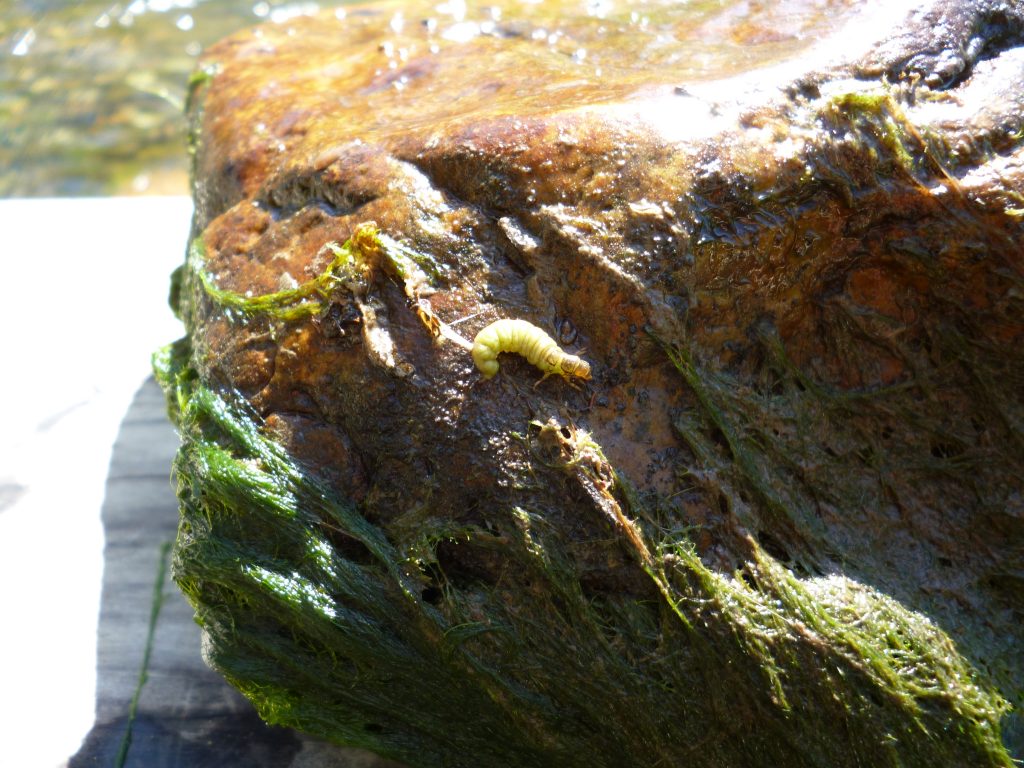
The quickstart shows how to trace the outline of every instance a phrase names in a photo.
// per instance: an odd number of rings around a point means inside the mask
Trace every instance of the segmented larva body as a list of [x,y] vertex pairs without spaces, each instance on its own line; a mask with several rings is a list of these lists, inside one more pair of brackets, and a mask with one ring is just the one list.
[[574,377],[582,379],[590,379],[590,364],[579,357],[565,353],[549,335],[535,325],[520,319],[502,319],[494,322],[482,329],[475,337],[472,349],[473,360],[485,378],[492,378],[499,370],[498,355],[503,352],[520,354],[547,376],[557,374],[569,381]]

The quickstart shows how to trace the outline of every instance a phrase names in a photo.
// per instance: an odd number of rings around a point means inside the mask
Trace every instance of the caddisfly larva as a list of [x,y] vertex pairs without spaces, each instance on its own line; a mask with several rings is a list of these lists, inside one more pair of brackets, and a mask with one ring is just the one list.
[[492,378],[499,370],[498,355],[503,352],[520,354],[545,374],[544,378],[557,373],[571,383],[572,378],[589,379],[591,374],[589,363],[577,356],[565,353],[547,333],[533,324],[521,319],[503,319],[494,322],[482,329],[475,337],[472,349],[473,360],[485,378]]

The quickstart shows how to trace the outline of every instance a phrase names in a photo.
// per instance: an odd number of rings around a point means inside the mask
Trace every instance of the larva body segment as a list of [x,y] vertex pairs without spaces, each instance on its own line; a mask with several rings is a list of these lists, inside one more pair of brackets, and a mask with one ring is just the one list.
[[517,319],[502,319],[494,322],[482,329],[475,337],[472,350],[474,362],[485,378],[492,378],[499,370],[498,355],[503,352],[520,354],[547,376],[557,374],[569,381],[574,377],[585,379],[590,379],[590,365],[577,356],[565,353],[551,337],[541,329],[525,320]]

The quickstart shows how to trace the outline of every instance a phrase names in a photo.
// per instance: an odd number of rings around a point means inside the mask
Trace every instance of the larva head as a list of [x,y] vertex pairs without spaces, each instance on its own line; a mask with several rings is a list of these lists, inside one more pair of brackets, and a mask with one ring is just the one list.
[[573,377],[588,380],[591,376],[591,371],[590,364],[586,361],[579,357],[574,355],[565,355],[561,360],[559,365],[561,375],[568,379]]

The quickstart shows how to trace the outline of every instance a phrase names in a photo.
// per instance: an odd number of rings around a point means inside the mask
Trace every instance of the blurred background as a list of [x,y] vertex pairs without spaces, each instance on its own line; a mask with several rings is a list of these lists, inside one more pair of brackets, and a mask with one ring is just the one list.
[[0,197],[51,197],[155,194],[188,195],[188,175],[183,108],[189,75],[204,47],[233,32],[265,20],[282,21],[318,10],[314,2],[267,2],[260,0],[135,0],[113,3],[108,0],[0,0]]

